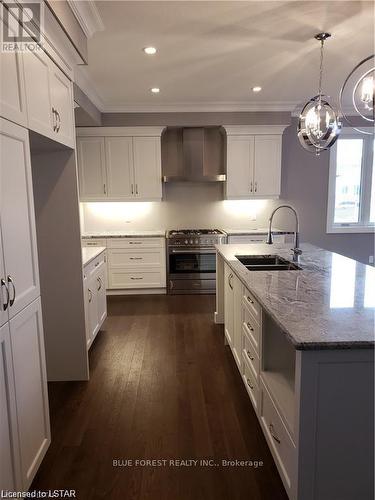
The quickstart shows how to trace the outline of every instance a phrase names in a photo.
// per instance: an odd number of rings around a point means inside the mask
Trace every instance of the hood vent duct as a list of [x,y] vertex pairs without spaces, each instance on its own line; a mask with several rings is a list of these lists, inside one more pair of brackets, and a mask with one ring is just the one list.
[[216,182],[225,181],[226,177],[224,170],[224,133],[222,127],[192,127],[182,128],[168,127],[162,137],[162,169],[164,182]]

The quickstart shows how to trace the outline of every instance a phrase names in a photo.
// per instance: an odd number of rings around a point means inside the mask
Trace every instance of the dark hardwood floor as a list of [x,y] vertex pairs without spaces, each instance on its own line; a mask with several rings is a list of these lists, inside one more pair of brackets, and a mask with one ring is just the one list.
[[[90,350],[90,382],[49,383],[51,415],[52,443],[30,489],[75,489],[80,500],[118,499],[167,500],[283,500],[287,497],[230,351],[223,343],[223,326],[213,324],[214,296],[138,296],[110,298],[108,306],[109,317]],[[177,467],[169,465],[158,467],[113,467],[113,461],[129,459],[214,459],[218,466]],[[222,467],[221,459],[257,460],[263,462],[263,467]]]

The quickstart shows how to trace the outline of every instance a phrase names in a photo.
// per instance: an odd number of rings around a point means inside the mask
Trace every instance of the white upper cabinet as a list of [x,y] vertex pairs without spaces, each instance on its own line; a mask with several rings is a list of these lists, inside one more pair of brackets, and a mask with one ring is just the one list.
[[100,137],[79,137],[77,140],[77,149],[78,167],[80,194],[81,200],[90,201],[103,199],[107,199],[107,184],[105,164],[105,151],[104,138]]
[[73,91],[71,81],[59,70],[55,64],[51,61],[50,64],[50,83],[52,111],[53,116],[55,119],[55,131],[56,136],[55,140],[64,144],[74,147],[75,132],[74,131],[74,114]]
[[135,185],[133,163],[133,145],[131,137],[105,137],[105,157],[107,169],[108,194],[108,198],[112,198],[131,197],[135,192]]
[[32,130],[63,144],[73,148],[74,146],[74,108],[73,101],[72,84],[68,78],[61,72],[44,51],[40,50],[32,52],[28,51],[23,54],[28,118],[28,127]]
[[161,149],[160,138],[156,137],[133,137],[133,144],[134,165],[135,179],[135,193],[137,197],[144,199],[162,199],[161,170]]
[[162,199],[161,157],[161,136],[162,128],[158,127],[116,128],[104,128],[79,128],[77,140],[80,195],[80,201],[156,201]]
[[282,134],[286,126],[226,126],[225,129],[227,133],[227,166],[226,199],[277,198],[280,196],[281,182],[281,156]]
[[4,278],[9,291],[10,300],[8,310],[10,319],[28,304],[40,295],[38,263],[32,184],[28,130],[0,118],[0,205],[2,238],[5,273]]
[[266,135],[262,136],[255,136],[254,175],[254,194],[266,197],[278,196],[281,191],[281,156],[282,136],[278,135]]
[[[27,126],[26,100],[22,53],[18,52],[6,52],[0,51],[0,116],[23,126]],[[2,29],[9,29],[3,24]],[[4,22],[0,18],[0,23]]]

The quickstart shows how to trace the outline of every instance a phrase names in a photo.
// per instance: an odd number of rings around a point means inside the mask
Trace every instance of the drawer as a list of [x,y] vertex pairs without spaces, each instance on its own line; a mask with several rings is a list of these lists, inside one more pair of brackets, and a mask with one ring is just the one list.
[[243,302],[246,306],[257,322],[259,324],[260,324],[261,318],[261,307],[260,305],[255,298],[248,289],[244,288],[244,291]]
[[147,266],[157,267],[161,266],[165,266],[165,254],[163,250],[152,249],[148,250],[141,249],[136,252],[132,250],[116,249],[110,249],[108,252],[108,265],[110,269],[122,268],[124,267],[131,268],[135,268]]
[[108,248],[120,248],[132,250],[139,248],[164,248],[165,239],[160,237],[154,237],[156,238],[150,237],[152,238],[112,238],[108,239],[107,244]]
[[268,442],[283,480],[287,487],[290,488],[292,482],[294,465],[296,458],[296,449],[292,440],[280,417],[278,412],[270,396],[268,391],[261,380],[260,409],[260,419]]
[[242,374],[244,383],[256,413],[258,413],[259,392],[259,388],[252,370],[250,368],[246,357],[243,353],[242,360]]
[[260,360],[251,340],[250,340],[246,331],[243,326],[242,335],[242,342],[243,356],[247,361],[249,365],[252,370],[258,384],[259,382]]
[[255,350],[259,356],[260,342],[260,325],[255,319],[252,313],[251,313],[246,305],[243,305],[242,309],[243,327],[244,330],[252,342]]
[[158,268],[154,269],[150,268],[151,269],[139,271],[119,269],[118,270],[110,269],[108,277],[109,285],[109,289],[126,289],[159,288],[165,288],[165,272]]
[[85,247],[106,247],[107,244],[106,239],[88,238],[87,239],[83,238],[82,241],[82,246]]

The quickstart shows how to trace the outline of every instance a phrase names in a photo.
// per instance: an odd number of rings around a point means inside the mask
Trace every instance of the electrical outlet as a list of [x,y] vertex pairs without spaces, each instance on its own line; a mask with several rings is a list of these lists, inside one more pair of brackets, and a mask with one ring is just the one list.
[[374,264],[374,257],[375,256],[371,255],[369,257],[369,264]]

